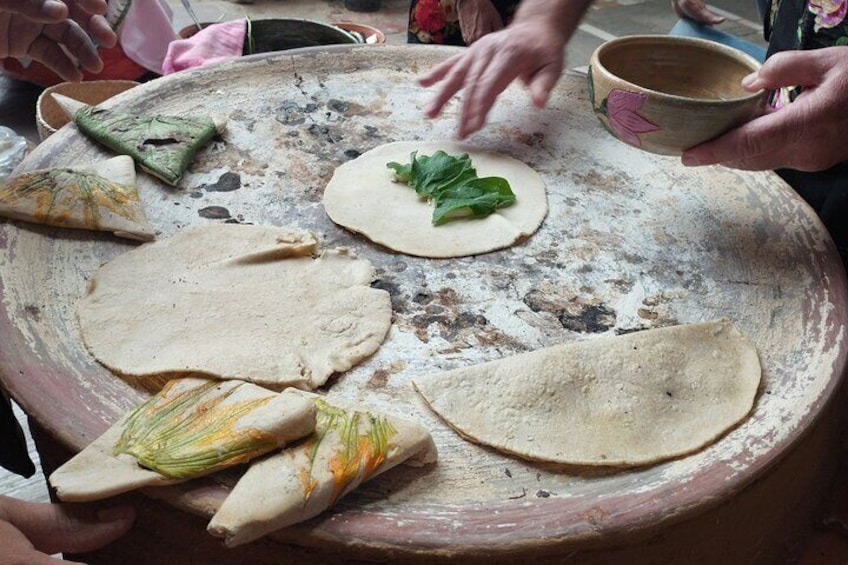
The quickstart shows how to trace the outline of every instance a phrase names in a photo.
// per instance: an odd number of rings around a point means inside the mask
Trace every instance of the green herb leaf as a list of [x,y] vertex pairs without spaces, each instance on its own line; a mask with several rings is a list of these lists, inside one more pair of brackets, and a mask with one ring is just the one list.
[[480,218],[490,215],[498,208],[513,204],[517,200],[506,179],[499,177],[478,178],[476,171],[468,155],[451,156],[443,151],[437,151],[431,156],[419,156],[414,151],[410,156],[410,164],[402,164],[395,162],[386,163],[388,167],[393,170],[396,181],[406,183],[420,195],[432,201],[436,206],[431,220],[434,225],[440,225],[452,219],[471,216]]

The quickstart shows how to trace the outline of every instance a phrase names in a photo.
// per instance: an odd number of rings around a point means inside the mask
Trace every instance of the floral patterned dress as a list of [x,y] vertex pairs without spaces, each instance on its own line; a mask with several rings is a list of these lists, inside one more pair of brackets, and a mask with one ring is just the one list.
[[[411,0],[407,38],[409,43],[438,44],[460,46],[466,45],[462,37],[457,9],[458,0]],[[520,0],[491,0],[506,25],[510,21],[518,5]]]
[[[761,11],[764,15],[765,38],[769,40],[768,55],[784,50],[805,50],[836,46],[848,46],[848,0],[760,0]],[[791,169],[781,169],[776,172],[814,208],[829,231],[842,257],[844,265],[848,266],[848,162],[843,162],[827,170],[818,172],[804,172]],[[800,88],[781,88],[772,99],[772,103],[776,108],[789,103],[800,94]]]

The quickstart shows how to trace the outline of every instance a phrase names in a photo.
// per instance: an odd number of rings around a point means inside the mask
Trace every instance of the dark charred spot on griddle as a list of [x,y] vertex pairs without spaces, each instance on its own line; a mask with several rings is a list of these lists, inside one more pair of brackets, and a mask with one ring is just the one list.
[[426,292],[419,292],[414,295],[412,299],[414,303],[421,304],[427,304],[433,300],[433,294]]
[[303,106],[294,101],[284,101],[278,108],[275,117],[277,121],[285,125],[293,126],[302,124],[306,121],[307,115],[313,112],[317,109],[317,105],[313,103],[309,103]]
[[504,468],[504,473],[507,477],[512,478],[512,474],[509,468]]
[[553,494],[550,492],[545,490],[539,489],[534,495],[538,498],[548,498]]
[[224,207],[218,206],[210,206],[202,208],[198,211],[199,216],[208,219],[230,219],[231,215],[228,209]]
[[580,304],[575,308],[567,308],[562,311],[558,317],[560,322],[566,329],[582,333],[602,333],[614,327],[616,322],[616,312],[603,304]]
[[366,385],[367,388],[376,390],[385,388],[388,382],[390,375],[389,371],[382,369],[376,369],[369,380]]
[[379,131],[377,127],[369,125],[364,125],[366,136],[370,138],[381,138]]
[[400,295],[401,294],[398,285],[391,281],[386,279],[379,279],[372,282],[370,286],[373,288],[385,290],[389,293],[393,312],[402,312],[406,311],[405,304]]
[[189,193],[189,197],[194,199],[198,199],[203,197],[203,193],[199,188],[193,190]]
[[238,173],[230,172],[224,172],[214,184],[204,184],[198,187],[209,192],[229,192],[237,190],[241,187],[241,178]]
[[533,312],[549,312],[557,314],[563,310],[563,306],[556,301],[551,299],[546,293],[536,290],[532,290],[524,296],[523,301]]
[[31,304],[27,304],[29,305],[25,305],[24,310],[25,314],[34,321],[38,322],[41,318],[41,310],[39,306]]
[[332,144],[342,141],[344,138],[341,128],[326,125],[310,124],[307,129],[307,133],[320,141]]
[[355,149],[346,149],[343,154],[346,158],[351,160],[356,158],[360,156],[361,152]]
[[350,106],[347,102],[340,100],[334,99],[330,99],[327,103],[327,107],[332,111],[340,114],[344,114],[349,110]]

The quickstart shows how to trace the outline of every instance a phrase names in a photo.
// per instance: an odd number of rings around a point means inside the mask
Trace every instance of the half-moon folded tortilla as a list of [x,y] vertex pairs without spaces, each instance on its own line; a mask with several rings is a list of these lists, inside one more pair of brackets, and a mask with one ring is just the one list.
[[60,227],[108,231],[118,236],[145,241],[154,240],[154,231],[145,214],[136,187],[136,174],[133,160],[126,156],[120,156],[82,167],[70,167],[39,170],[27,172],[10,179],[5,186],[0,186],[0,215],[8,218]]
[[[374,242],[399,252],[421,257],[446,258],[480,254],[508,247],[529,237],[539,228],[548,211],[546,189],[541,177],[527,165],[511,157],[481,150],[468,145],[444,141],[435,142],[407,141],[381,145],[338,167],[324,191],[323,204],[328,215],[335,223],[363,235]],[[432,224],[433,205],[419,197],[415,190],[403,183],[393,182],[394,172],[386,166],[390,162],[409,163],[412,151],[422,155],[431,155],[440,149],[451,155],[468,154],[479,177],[497,176],[507,179],[516,197],[516,202],[484,218],[468,218],[453,220],[438,226]]]
[[755,344],[726,320],[705,323],[668,327],[612,337],[605,337],[565,344],[439,374],[429,375],[413,383],[432,409],[464,437],[526,459],[578,465],[629,466],[649,464],[693,452],[708,445],[747,416],[754,403],[762,372]]
[[239,381],[218,381],[196,378],[185,378],[169,382],[164,389],[123,418],[78,454],[50,475],[49,480],[62,501],[87,501],[101,499],[141,487],[174,484],[245,462],[311,433],[315,428],[316,413],[315,404],[291,392],[276,393],[252,384]]
[[225,538],[225,545],[232,547],[254,540],[268,533],[316,516],[363,482],[401,463],[418,466],[434,463],[437,457],[435,445],[428,432],[418,424],[373,412],[366,408],[339,404],[311,393],[299,392],[305,398],[315,402],[318,412],[315,431],[309,438],[265,459],[255,462],[242,477],[209,523],[208,531],[215,536]]
[[89,280],[87,292],[78,304],[77,311],[84,343],[100,362],[122,375],[138,376],[183,373],[200,373],[227,379],[242,379],[278,389],[288,386],[310,389],[323,385],[331,374],[347,370],[379,348],[389,329],[392,315],[389,293],[369,286],[376,276],[374,266],[343,249],[320,251],[311,233],[269,226],[215,224],[181,231],[121,255],[99,269]]

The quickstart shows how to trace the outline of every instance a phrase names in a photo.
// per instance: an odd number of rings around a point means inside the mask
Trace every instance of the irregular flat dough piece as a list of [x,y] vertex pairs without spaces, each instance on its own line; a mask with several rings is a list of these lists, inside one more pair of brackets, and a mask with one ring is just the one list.
[[[480,254],[508,247],[527,238],[539,228],[547,213],[547,198],[544,184],[539,175],[524,163],[507,156],[478,150],[468,145],[444,141],[440,142],[398,142],[381,145],[338,167],[324,191],[323,202],[326,212],[335,223],[365,236],[374,242],[399,252],[422,257],[443,258]],[[466,218],[453,220],[439,226],[432,226],[433,205],[420,197],[406,184],[393,182],[393,171],[386,166],[388,162],[409,163],[412,151],[418,151],[419,155],[431,155],[440,149],[451,155],[468,153],[479,177],[500,176],[507,180],[516,196],[515,204],[500,209],[485,218]]]
[[[311,433],[315,428],[316,410],[313,403],[289,391],[276,393],[255,385],[239,381],[210,381],[206,379],[188,378],[173,381],[157,395],[123,418],[83,450],[50,475],[49,480],[62,501],[88,501],[101,499],[142,487],[174,484],[244,462]],[[162,427],[145,430],[156,437],[133,436],[152,444],[149,449],[161,461],[166,460],[185,471],[166,475],[139,465],[139,459],[124,450],[116,455],[116,450],[134,416],[144,409],[159,410]]]
[[112,232],[117,236],[146,241],[154,239],[154,231],[143,210],[136,186],[136,174],[133,160],[127,156],[120,156],[82,167],[53,168],[28,172],[9,179],[5,186],[0,186],[0,215],[9,218],[59,227],[96,230]]
[[291,386],[310,389],[323,385],[332,373],[345,371],[377,350],[389,330],[392,312],[388,292],[369,287],[376,273],[369,261],[357,258],[343,250],[328,250],[313,258],[318,243],[310,233],[273,227],[227,224],[218,224],[186,230],[123,254],[99,269],[90,280],[86,295],[79,301],[77,311],[84,343],[100,362],[120,374],[137,376],[187,372],[202,373],[228,379],[243,379],[276,388]]
[[422,378],[414,383],[432,409],[459,433],[475,441],[529,459],[581,465],[644,465],[685,454],[705,447],[744,418],[751,410],[761,378],[761,368],[754,344],[726,320],[697,324],[676,326],[561,345]]
[[268,458],[254,463],[242,477],[209,523],[208,530],[212,535],[225,538],[225,545],[232,547],[254,540],[268,533],[316,516],[363,482],[401,463],[418,466],[434,463],[437,457],[435,445],[428,432],[421,426],[401,419],[372,412],[366,408],[327,402],[315,394],[300,392],[303,397],[317,402],[318,414],[315,433],[304,441]]

